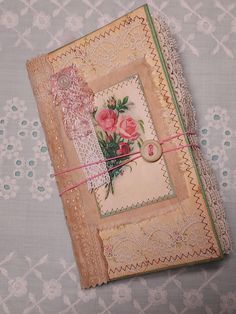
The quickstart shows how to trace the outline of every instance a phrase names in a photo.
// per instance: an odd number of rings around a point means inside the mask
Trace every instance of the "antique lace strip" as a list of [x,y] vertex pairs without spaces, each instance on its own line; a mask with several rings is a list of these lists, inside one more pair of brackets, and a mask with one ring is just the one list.
[[[72,65],[51,76],[51,87],[54,100],[54,104],[61,106],[63,117],[63,122],[66,134],[73,141],[75,148],[80,160],[81,164],[85,164],[95,162],[104,159],[102,152],[97,139],[91,116],[93,109],[94,96],[93,92],[83,78],[79,75],[78,70],[75,65]],[[88,180],[88,185],[89,191],[104,184],[109,183],[110,179],[105,162],[85,168],[86,179],[99,173],[105,173],[102,175],[97,177],[93,180]]]
[[[160,17],[156,12],[154,20],[156,30],[167,65],[169,70],[169,74],[173,84],[183,118],[183,121],[187,130],[195,130],[197,125],[195,114],[195,110],[193,106],[191,96],[185,80],[175,39],[173,37],[170,32],[168,24],[163,17]],[[208,163],[204,158],[200,150],[194,150],[194,154],[198,165],[202,180],[213,219],[224,253],[229,254],[232,250],[232,242],[231,235],[225,212],[218,185],[215,176]],[[191,143],[197,142],[196,137],[190,137]]]

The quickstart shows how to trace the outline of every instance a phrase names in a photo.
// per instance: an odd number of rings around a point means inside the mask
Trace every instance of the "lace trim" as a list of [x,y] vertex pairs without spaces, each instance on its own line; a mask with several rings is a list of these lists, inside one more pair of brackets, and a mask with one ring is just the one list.
[[[57,73],[52,75],[50,80],[51,82],[52,92],[54,100],[53,99],[55,105],[61,105],[63,116],[63,122],[66,133],[69,138],[73,140],[74,146],[82,164],[92,163],[104,159],[101,149],[99,145],[91,117],[93,111],[94,97],[94,93],[79,73],[75,65],[73,65],[63,69]],[[95,175],[107,171],[106,163],[105,162],[87,167],[83,169],[87,178]],[[89,191],[111,181],[108,172],[87,182]]]
[[[155,18],[154,19],[155,26],[168,69],[178,102],[185,126],[187,131],[197,129],[196,117],[195,110],[192,103],[192,99],[184,76],[176,43],[170,32],[169,28],[163,17],[157,17],[154,13]],[[208,163],[204,158],[202,152],[195,149],[193,153],[199,170],[206,195],[213,219],[221,244],[224,253],[229,254],[232,249],[232,243],[229,226],[227,221],[223,203],[215,176]],[[197,138],[194,136],[190,136],[190,142],[196,142]]]
[[[100,248],[101,244],[95,228],[88,224],[86,212],[80,196],[80,191],[77,189],[66,195],[62,199],[65,212],[65,216],[70,233],[75,257],[80,274],[80,280],[82,288],[94,287],[100,285],[109,281],[106,263]],[[48,83],[53,72],[53,68],[49,62],[47,55],[42,55],[27,62],[27,66],[29,77],[37,103],[40,117],[44,128],[49,151],[55,172],[68,166],[68,163],[60,135],[59,127],[55,118],[55,113],[52,105],[52,97],[49,90]],[[56,180],[59,191],[72,184],[73,180],[70,174],[67,174],[66,177],[57,177]]]
[[[88,223],[84,205],[82,203],[79,190],[69,192],[63,199],[64,208],[78,266],[80,271],[81,285],[83,287],[95,286],[97,284],[105,283],[110,280],[107,271],[107,266],[105,258],[101,250],[102,245],[96,232]],[[49,145],[49,149],[55,171],[67,167],[67,161],[63,146],[60,137],[58,128],[52,106],[51,107],[52,98],[48,93],[48,88],[47,83],[53,71],[48,60],[49,56],[43,56],[32,60],[28,64],[29,74],[34,93],[37,100],[40,114],[45,130],[47,141],[53,142],[53,145]],[[195,115],[194,115],[190,96],[183,77],[182,71],[176,51],[175,44],[171,38],[168,28],[163,22],[156,21],[156,27],[166,61],[168,64],[171,78],[184,120],[189,131],[191,125],[196,126]],[[212,213],[221,241],[225,254],[231,250],[231,242],[224,212],[218,189],[214,186],[212,174],[205,162],[202,158],[204,165],[199,168]],[[67,175],[66,178],[57,178],[59,190],[73,183],[71,175]],[[137,42],[132,40],[133,45],[145,46],[142,41],[138,42],[139,36],[139,32],[132,37],[129,35],[126,44],[130,44],[130,37],[133,39],[137,37]],[[112,59],[110,70],[115,66],[115,61]],[[200,157],[196,158],[198,164],[201,160]],[[211,184],[215,189],[208,188]],[[98,53],[96,50],[96,58],[98,58]],[[219,209],[215,208],[218,203]],[[119,41],[115,38],[116,44]],[[208,169],[204,174],[204,169]],[[61,153],[55,153],[56,150]],[[210,197],[208,194],[209,189]],[[117,50],[113,49],[113,52]]]

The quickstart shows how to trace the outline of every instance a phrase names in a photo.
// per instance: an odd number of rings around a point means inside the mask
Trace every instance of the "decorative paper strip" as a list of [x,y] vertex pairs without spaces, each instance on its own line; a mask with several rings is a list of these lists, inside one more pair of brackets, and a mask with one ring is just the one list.
[[[66,134],[73,142],[82,164],[92,163],[104,159],[103,155],[98,142],[92,121],[92,115],[94,108],[94,94],[92,90],[85,81],[79,74],[75,65],[72,65],[51,76],[51,87],[55,105],[61,105],[63,116],[63,122]],[[94,165],[92,165],[84,169],[86,173],[87,178],[106,171],[106,163],[104,162]],[[106,183],[109,183],[110,179],[109,174],[106,173],[88,182],[89,191]]]

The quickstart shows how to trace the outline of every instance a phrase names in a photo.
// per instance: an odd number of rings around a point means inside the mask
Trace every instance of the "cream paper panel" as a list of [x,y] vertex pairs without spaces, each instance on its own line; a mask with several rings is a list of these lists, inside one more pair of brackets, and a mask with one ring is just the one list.
[[[152,163],[147,162],[140,158],[128,164],[132,167],[132,171],[128,168],[124,168],[124,172],[123,176],[118,176],[114,181],[114,194],[110,193],[106,200],[107,187],[103,185],[95,191],[96,198],[102,215],[106,215],[136,207],[168,198],[174,195],[174,192],[171,187],[168,175],[168,171],[163,158],[161,158],[158,162]],[[146,133],[142,133],[142,139],[158,139],[148,110],[148,106],[143,92],[141,83],[138,75],[134,75],[102,91],[95,94],[95,104],[98,108],[98,112],[102,108],[104,103],[109,97],[114,96],[119,99],[123,99],[125,96],[129,96],[129,107],[128,114],[136,120],[143,119],[145,132]],[[138,145],[136,145],[135,151],[139,150]]]

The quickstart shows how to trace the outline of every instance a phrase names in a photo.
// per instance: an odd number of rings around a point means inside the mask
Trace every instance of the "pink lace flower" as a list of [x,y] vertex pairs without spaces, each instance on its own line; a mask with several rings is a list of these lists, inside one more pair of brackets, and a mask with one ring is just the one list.
[[118,122],[118,131],[121,137],[132,140],[136,140],[139,136],[140,135],[138,132],[138,126],[136,122],[131,116],[127,115],[122,115],[124,116],[121,116]]
[[117,119],[117,115],[113,110],[109,109],[103,109],[97,114],[96,119],[100,127],[105,131],[109,131],[111,132],[116,130]]
[[76,66],[72,65],[63,69],[57,73],[53,74],[51,77],[51,87],[55,105],[61,104],[63,115],[63,121],[66,132],[69,138],[72,139],[88,135],[91,130],[89,128],[89,119],[90,113],[94,110],[93,105],[94,98],[94,94],[92,90],[88,85],[79,72]]

